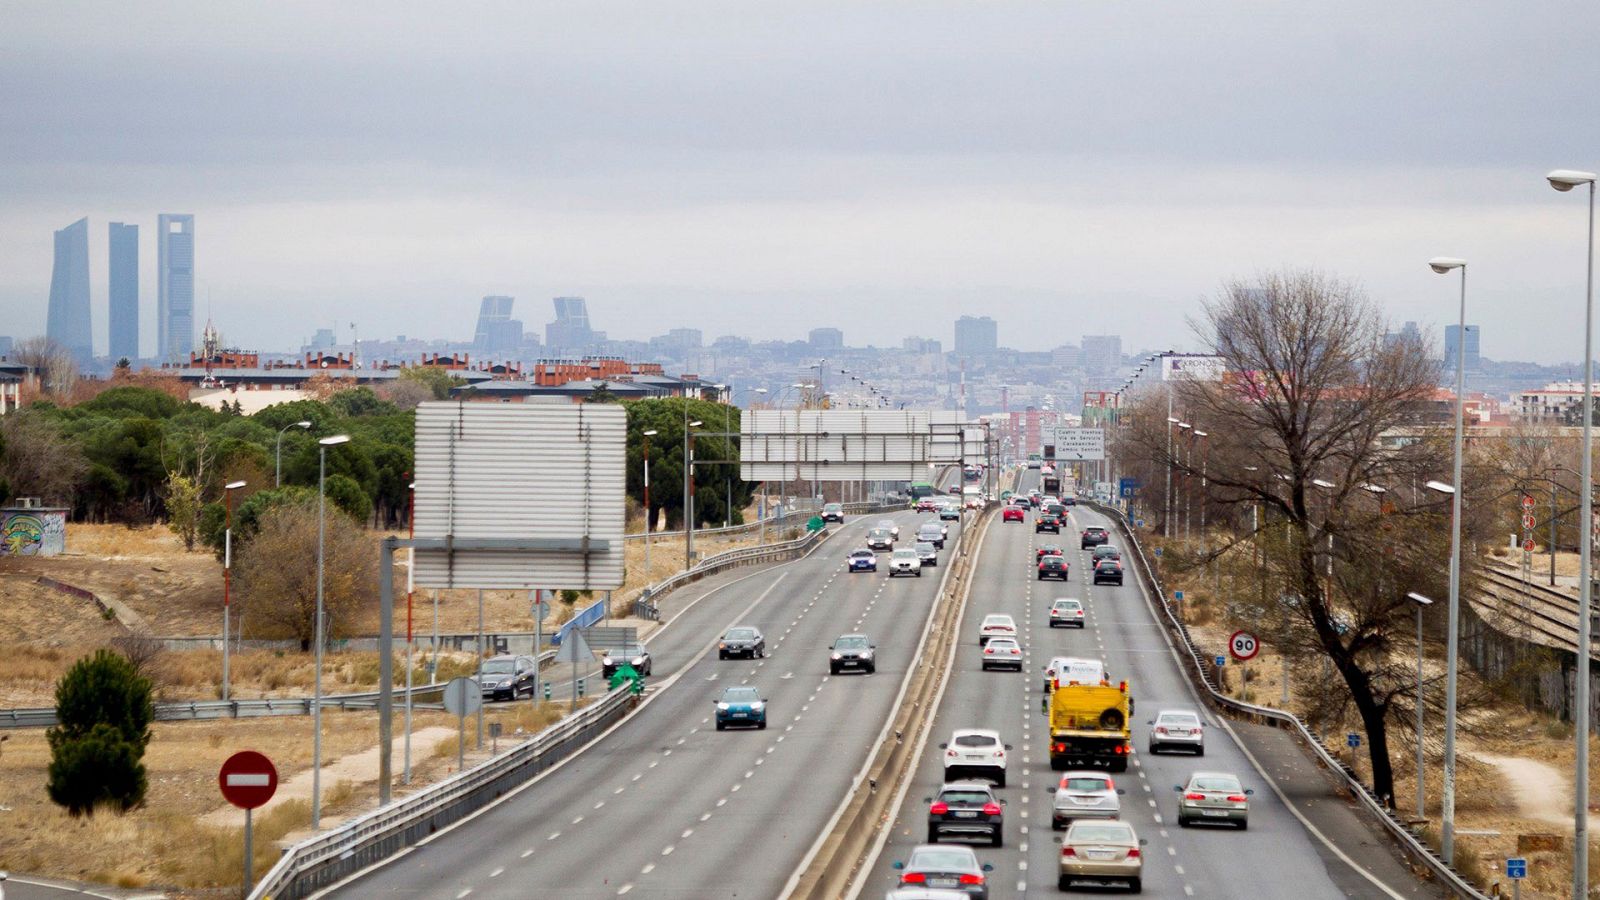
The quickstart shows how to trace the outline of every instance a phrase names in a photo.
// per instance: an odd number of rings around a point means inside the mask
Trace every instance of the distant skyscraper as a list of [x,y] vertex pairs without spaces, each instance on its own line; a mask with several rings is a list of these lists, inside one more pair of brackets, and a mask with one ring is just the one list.
[[844,337],[841,329],[829,327],[821,327],[810,330],[808,337],[810,348],[813,352],[820,354],[836,353],[844,349]]
[[194,344],[194,216],[190,214],[160,214],[158,218],[158,329],[157,356],[162,361],[187,361]]
[[123,356],[132,361],[139,359],[138,225],[109,223],[109,356],[114,363]]
[[68,351],[81,363],[89,362],[93,356],[90,310],[88,220],[84,218],[54,233],[54,260],[48,308],[47,336]]
[[1051,350],[1051,362],[1054,367],[1064,369],[1079,369],[1083,367],[1084,355],[1080,347],[1070,344],[1066,344]]
[[990,354],[997,350],[997,323],[989,316],[979,317],[963,316],[955,323],[955,335],[954,352],[959,356],[969,357]]
[[518,350],[523,341],[523,323],[511,317],[514,298],[507,296],[486,296],[482,298],[474,339],[475,349],[481,353],[493,353],[514,352]]
[[1121,338],[1117,335],[1084,335],[1081,350],[1083,368],[1091,375],[1101,376],[1114,374],[1121,365],[1122,357]]
[[[1475,325],[1467,325],[1464,352],[1464,367],[1466,371],[1477,371],[1480,367],[1480,327]],[[1457,349],[1461,325],[1446,325],[1444,333],[1444,368],[1448,371],[1453,371],[1456,363]]]
[[557,297],[553,299],[557,320],[546,325],[546,343],[554,352],[571,351],[583,351],[605,341],[605,333],[591,329],[585,299],[580,297]]

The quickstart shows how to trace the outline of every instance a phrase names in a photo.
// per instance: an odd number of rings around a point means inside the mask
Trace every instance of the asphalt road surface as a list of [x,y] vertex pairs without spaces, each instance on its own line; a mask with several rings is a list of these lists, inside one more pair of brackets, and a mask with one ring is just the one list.
[[[976,847],[979,859],[995,866],[988,879],[993,899],[1058,895],[1059,833],[1051,829],[1052,787],[1061,776],[1048,765],[1048,721],[1042,710],[1042,668],[1053,654],[1103,658],[1113,682],[1127,680],[1137,705],[1132,717],[1135,755],[1127,772],[1113,776],[1122,795],[1122,815],[1144,840],[1144,891],[1158,897],[1293,897],[1297,900],[1385,896],[1383,891],[1317,843],[1265,785],[1231,737],[1196,697],[1159,632],[1139,581],[1130,571],[1123,586],[1090,584],[1089,553],[1079,550],[1079,533],[1086,525],[1112,526],[1105,516],[1081,506],[1073,508],[1073,526],[1060,535],[1034,534],[1032,513],[1024,524],[993,522],[978,561],[954,667],[914,782],[894,822],[890,840],[874,866],[862,897],[879,897],[898,883],[891,865],[927,838],[925,801],[943,783],[942,753],[936,748],[957,727],[996,728],[1014,749],[1008,755],[1008,786],[997,793],[1005,799],[1005,844],[1002,848]],[[1177,827],[1174,786],[1201,769],[1236,773],[1253,792],[1248,831],[1224,827]],[[1147,721],[1163,708],[1198,709],[1206,723],[1206,756],[1145,754]],[[980,671],[977,625],[988,613],[1007,613],[1016,619],[1027,655],[1023,673]],[[1070,583],[1036,580],[1035,547],[1043,542],[1061,545],[1072,568]],[[1057,597],[1082,598],[1089,612],[1085,630],[1048,628],[1048,608]],[[1025,472],[1022,490],[1037,484],[1038,472]],[[1072,889],[1089,893],[1108,890],[1086,885]],[[1404,894],[1412,885],[1396,884]]]
[[[925,570],[921,578],[888,578],[886,564],[875,574],[848,574],[844,561],[876,520],[892,517],[901,527],[901,547],[927,515],[903,513],[854,517],[810,557],[786,565],[719,576],[721,588],[693,605],[648,641],[656,667],[653,685],[679,679],[650,697],[641,711],[594,746],[507,800],[383,865],[359,875],[331,892],[342,897],[400,896],[438,898],[552,896],[594,898],[630,894],[653,898],[776,897],[834,811],[882,730],[909,664],[914,661],[943,567]],[[715,731],[712,704],[725,686],[756,685],[768,701],[768,729]],[[877,643],[877,674],[829,676],[827,649],[839,634],[865,632]],[[767,659],[718,661],[714,642],[733,624],[758,626],[768,641]]]

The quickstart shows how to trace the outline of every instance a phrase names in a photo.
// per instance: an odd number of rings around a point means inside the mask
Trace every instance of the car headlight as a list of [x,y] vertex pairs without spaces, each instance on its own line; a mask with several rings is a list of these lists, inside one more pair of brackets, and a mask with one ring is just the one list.
[[639,657],[631,660],[631,664],[636,667],[642,665],[644,661],[643,657]]
[[760,702],[755,702],[750,705],[751,711],[758,712],[764,710],[764,703]]
[[718,711],[727,711],[729,708],[729,704],[722,702],[718,702],[716,706]]
[[832,653],[830,658],[835,661],[841,660],[842,655],[837,652]]
[[860,656],[863,658],[872,658],[873,654],[872,650],[868,649],[861,652]]
[[603,665],[609,666],[613,664],[613,659],[609,656],[604,656],[602,659]]

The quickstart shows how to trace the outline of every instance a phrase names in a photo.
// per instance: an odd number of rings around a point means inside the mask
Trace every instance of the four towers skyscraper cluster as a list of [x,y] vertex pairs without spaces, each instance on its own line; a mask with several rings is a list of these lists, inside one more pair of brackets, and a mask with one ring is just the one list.
[[[161,361],[186,361],[194,346],[194,295],[195,235],[193,214],[159,214],[157,225],[157,312],[155,357]],[[53,265],[46,329],[46,336],[66,350],[82,365],[94,359],[90,286],[89,221],[85,217],[55,232]],[[109,358],[140,359],[139,225],[114,222],[109,224],[108,257]]]

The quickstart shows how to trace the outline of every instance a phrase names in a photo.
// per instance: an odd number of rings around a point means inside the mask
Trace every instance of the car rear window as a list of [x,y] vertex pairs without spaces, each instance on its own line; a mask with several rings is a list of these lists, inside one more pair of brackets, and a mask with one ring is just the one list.
[[1106,779],[1095,777],[1084,777],[1082,778],[1066,778],[1062,787],[1067,790],[1078,791],[1104,791],[1109,789]]
[[986,617],[983,623],[986,626],[1013,626],[1014,622],[1009,616],[999,615]]
[[978,747],[993,746],[999,742],[994,736],[975,734],[969,734],[967,735],[960,735],[955,738],[954,742],[957,746],[964,747]]
[[1096,842],[1133,843],[1133,833],[1131,827],[1111,824],[1074,824],[1067,836],[1066,843]]
[[1235,778],[1228,776],[1201,776],[1193,779],[1191,786],[1196,789],[1203,791],[1218,792],[1238,792],[1241,788],[1239,781]]
[[974,855],[969,851],[965,852],[948,849],[926,849],[914,852],[907,867],[910,870],[968,870],[976,868]]
[[1162,724],[1191,725],[1195,725],[1199,723],[1198,716],[1187,713],[1164,713],[1159,716],[1157,721]]
[[997,638],[990,640],[988,646],[997,650],[1003,650],[1014,649],[1019,646],[1014,640],[1007,638],[1003,639]]
[[943,791],[939,796],[940,800],[949,804],[980,805],[990,802],[990,796],[984,791],[959,791]]

